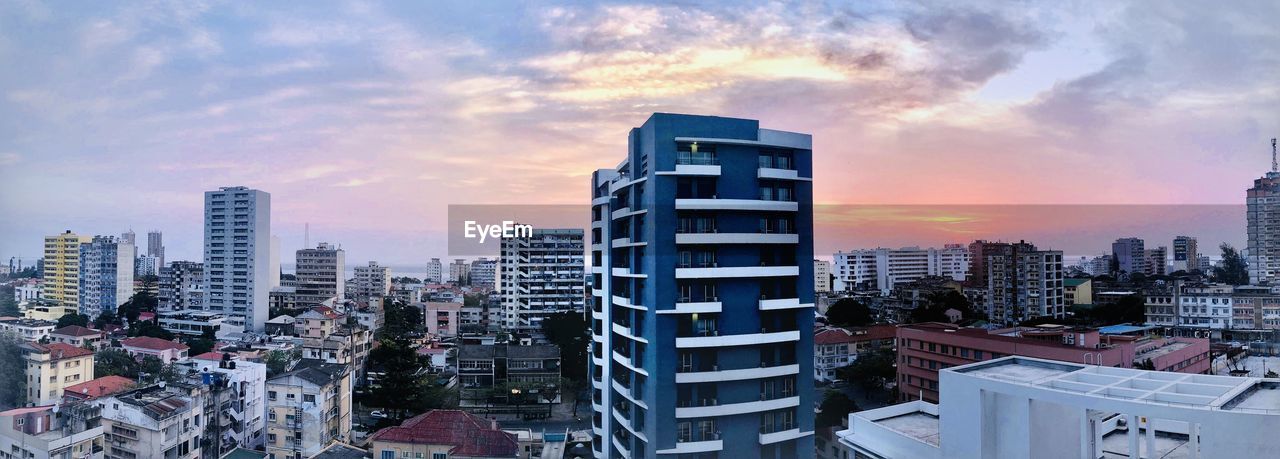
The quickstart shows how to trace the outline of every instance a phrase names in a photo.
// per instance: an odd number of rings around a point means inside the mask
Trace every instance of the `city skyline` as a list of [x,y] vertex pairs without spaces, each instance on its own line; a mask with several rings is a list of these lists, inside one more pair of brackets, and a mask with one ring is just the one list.
[[[588,198],[579,185],[600,160],[625,152],[622,133],[652,111],[758,118],[767,126],[814,133],[815,147],[815,196],[818,204],[1243,204],[1244,189],[1267,169],[1268,138],[1276,136],[1278,90],[1264,75],[1276,75],[1277,32],[1264,22],[1278,6],[1266,3],[1205,11],[1185,3],[1133,6],[1082,3],[996,11],[962,3],[936,9],[906,4],[811,5],[759,4],[465,5],[456,2],[415,5],[337,4],[299,7],[225,4],[91,5],[73,11],[30,2],[0,5],[0,56],[25,68],[0,78],[0,180],[23,193],[0,193],[0,208],[13,217],[0,222],[0,256],[36,257],[43,237],[70,229],[79,234],[117,234],[129,228],[157,228],[166,233],[166,260],[199,259],[200,192],[222,186],[242,185],[271,192],[278,204],[272,218],[286,254],[301,247],[304,224],[311,223],[311,239],[342,243],[357,262],[420,263],[445,254],[444,206],[461,203],[581,204]],[[824,254],[862,241],[831,240],[820,223],[815,242]],[[1202,245],[1244,242],[1243,230],[1236,236],[1202,236]],[[1105,237],[1154,237],[1139,229]],[[937,244],[925,235],[908,244]]]

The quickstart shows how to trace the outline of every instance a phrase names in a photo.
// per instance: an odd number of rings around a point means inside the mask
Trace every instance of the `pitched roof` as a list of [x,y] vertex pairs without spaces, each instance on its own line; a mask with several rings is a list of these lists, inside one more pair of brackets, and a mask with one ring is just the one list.
[[296,376],[301,379],[317,385],[322,386],[329,384],[335,380],[339,379],[348,372],[348,366],[345,364],[338,364],[324,363],[324,361],[316,359],[302,359],[292,371],[280,374],[269,379],[269,382],[278,380],[292,376]]
[[43,405],[45,406],[22,407],[0,412],[0,416],[14,416],[53,409],[54,405]]
[[433,410],[405,421],[399,426],[388,427],[380,430],[370,437],[370,441],[452,446],[448,455],[458,457],[518,457],[519,447],[516,436],[498,429],[479,417],[459,410]]
[[311,457],[311,459],[360,459],[372,457],[367,451],[350,445],[339,442],[334,442],[317,454]]
[[154,337],[135,337],[122,340],[121,344],[126,346],[152,350],[167,350],[172,349],[183,350],[190,349],[186,345],[176,342]]
[[111,375],[87,381],[64,388],[64,394],[74,394],[73,397],[90,400],[120,392],[132,387],[136,382],[132,379],[116,375]]
[[31,347],[42,353],[50,353],[53,360],[90,356],[95,353],[91,350],[86,349],[63,343],[52,343],[46,344],[30,343]]
[[217,361],[221,361],[224,357],[225,353],[211,351],[191,357],[191,359],[206,360]]
[[823,329],[814,334],[814,344],[835,344],[850,343],[891,339],[896,336],[896,327],[892,325],[874,325],[870,327],[857,329],[831,328]]
[[98,330],[91,329],[83,326],[75,325],[71,325],[59,328],[52,331],[51,334],[57,335],[77,337],[92,336],[99,336],[103,333]]

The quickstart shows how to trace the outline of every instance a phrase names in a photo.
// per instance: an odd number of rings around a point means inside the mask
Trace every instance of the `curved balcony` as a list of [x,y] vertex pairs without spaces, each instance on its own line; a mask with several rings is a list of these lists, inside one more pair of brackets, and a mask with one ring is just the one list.
[[790,169],[766,168],[762,167],[758,169],[758,178],[762,179],[781,180],[812,181],[812,178],[804,177],[799,176],[798,171]]
[[763,432],[759,434],[759,444],[764,445],[771,444],[800,438],[811,435],[815,432],[811,431],[802,431],[798,428],[776,432],[768,433]]
[[799,330],[787,331],[715,336],[676,337],[676,348],[694,348],[728,346],[736,346],[785,342],[801,340]]
[[722,303],[718,301],[713,302],[679,302],[675,303],[675,308],[655,311],[659,314],[681,314],[704,313],[714,313],[722,311]]
[[629,327],[628,327],[615,323],[612,326],[612,331],[617,334],[632,340],[643,343],[648,343],[647,339],[633,334]]
[[616,352],[617,351],[612,351],[612,356],[613,360],[627,368],[633,372],[644,375],[644,376],[648,377],[649,375],[647,371],[634,365],[631,361],[631,359]]
[[798,211],[798,204],[793,201],[780,201],[749,199],[675,199],[675,206],[676,210],[729,210],[752,211]]
[[676,407],[676,418],[694,418],[735,415],[762,412],[799,406],[800,402],[799,396],[795,396],[770,400],[706,406],[688,407]]
[[617,210],[614,210],[611,214],[611,219],[615,220],[628,217],[635,215],[642,214],[648,211],[645,209],[638,209],[634,210],[629,207],[625,207]]
[[631,301],[627,298],[615,295],[612,295],[611,298],[612,304],[636,310],[647,311],[646,307],[642,305],[636,305],[629,302]]
[[676,244],[799,244],[799,236],[795,234],[767,233],[677,233],[675,239]]
[[617,454],[625,459],[630,459],[631,457],[630,450],[623,446],[618,439],[616,435],[610,435],[614,449]]
[[815,305],[812,303],[801,303],[799,298],[783,298],[781,299],[763,299],[759,300],[759,310],[772,310],[795,309],[811,308]]
[[627,237],[622,238],[616,238],[611,241],[611,248],[619,248],[639,246],[644,246],[648,244],[643,241],[634,241]]
[[723,440],[710,440],[706,441],[677,442],[676,447],[667,449],[657,450],[656,454],[688,454],[719,451],[723,451]]
[[648,278],[647,274],[638,273],[634,273],[627,268],[618,268],[616,267],[611,269],[611,274],[618,277],[639,278]]
[[695,372],[678,372],[675,376],[675,383],[696,383],[743,380],[765,378],[799,374],[799,364],[792,364],[769,367]]
[[699,268],[675,268],[675,276],[678,279],[734,278],[761,277],[772,277],[799,276],[799,266],[746,266],[744,267],[721,267]]
[[684,176],[721,176],[721,166],[713,164],[677,164],[674,170],[668,171],[656,171],[655,175]]
[[612,388],[625,399],[638,406],[647,410],[649,406],[642,400],[634,397],[630,389],[626,388],[616,381],[612,381]]

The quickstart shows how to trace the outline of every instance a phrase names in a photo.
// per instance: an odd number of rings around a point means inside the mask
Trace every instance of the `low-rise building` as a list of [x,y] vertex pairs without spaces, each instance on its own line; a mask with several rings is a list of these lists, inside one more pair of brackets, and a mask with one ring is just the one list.
[[[487,345],[461,345],[457,347],[456,359],[459,381],[462,385],[459,402],[464,406],[485,405],[490,404],[492,388],[503,382],[513,390],[519,390],[515,397],[541,403],[558,403],[560,399],[559,388],[561,376],[560,351],[555,345],[526,345],[491,344]],[[512,405],[519,401],[508,400]],[[506,397],[505,391],[500,397]]]
[[202,336],[206,333],[211,333],[217,338],[224,338],[233,331],[241,331],[241,329],[234,329],[226,325],[226,316],[218,312],[195,311],[171,311],[158,313],[158,322],[161,327],[175,335]]
[[370,451],[378,458],[486,458],[520,458],[520,447],[516,435],[500,430],[495,422],[458,410],[433,410],[406,420],[400,425],[381,429],[370,437]]
[[435,337],[456,337],[459,331],[460,321],[460,314],[463,304],[458,303],[426,302],[421,305],[427,333]]
[[108,458],[143,458],[194,459],[202,457],[203,409],[205,402],[202,391],[196,387],[171,383],[149,386],[96,399],[92,402],[101,408],[102,427],[105,435],[105,451]]
[[[837,379],[836,370],[853,363],[861,352],[875,348],[885,348],[892,349],[896,338],[896,327],[891,325],[876,325],[871,327],[855,329],[835,328],[825,328],[815,331],[814,339],[815,353],[815,380],[831,382]],[[696,371],[692,368],[680,371]]]
[[299,336],[307,338],[325,338],[345,322],[345,316],[332,308],[325,306],[318,306],[310,309],[295,317],[295,333]]
[[49,405],[58,403],[62,398],[65,387],[94,379],[94,351],[62,343],[41,344],[36,342],[28,342],[23,345],[23,351],[26,357],[27,402],[36,405]]
[[100,409],[96,406],[74,403],[56,407],[51,405],[19,408],[0,412],[0,457],[6,458],[93,459],[103,459],[103,428],[99,424]]
[[1069,306],[1076,305],[1084,305],[1093,303],[1092,280],[1088,278],[1067,278],[1063,280],[1063,291],[1064,303]]
[[352,378],[349,366],[342,364],[329,364],[311,360],[305,360],[292,371],[275,376],[267,381],[267,430],[266,449],[268,453],[277,458],[312,457],[334,442],[349,442],[352,418],[351,402]]
[[188,357],[189,347],[185,344],[154,337],[134,337],[120,341],[122,348],[131,355],[140,360],[148,356],[159,358],[163,363],[171,363]]
[[22,307],[23,318],[35,320],[56,321],[67,314],[79,312],[77,308],[65,305],[53,300],[40,298],[27,301]]
[[105,344],[105,337],[103,331],[88,328],[83,326],[75,325],[71,325],[58,328],[49,333],[50,342],[63,343],[78,347],[95,349],[99,349]]
[[0,332],[6,332],[15,334],[28,341],[39,341],[47,338],[52,331],[56,328],[56,322],[47,320],[43,320],[20,318],[9,318],[5,319],[0,319]]
[[910,458],[917,459],[1025,457],[1094,458],[1146,457],[1215,458],[1280,457],[1280,444],[1272,436],[1280,427],[1280,416],[1274,395],[1280,380],[1160,372],[1009,356],[996,360],[964,364],[941,371],[942,388],[940,405],[920,400],[849,414],[847,428],[837,433],[844,458]]
[[66,387],[64,389],[62,400],[64,402],[90,401],[102,397],[111,395],[135,388],[136,382],[132,379],[116,375],[109,375]]

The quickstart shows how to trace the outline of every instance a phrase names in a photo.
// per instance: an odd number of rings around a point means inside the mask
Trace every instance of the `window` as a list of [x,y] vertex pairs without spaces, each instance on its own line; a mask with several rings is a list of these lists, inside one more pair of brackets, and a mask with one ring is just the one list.
[[381,459],[395,459],[395,452],[391,450],[382,450],[380,455]]
[[447,459],[447,453],[433,453],[432,458],[433,459]]
[[277,392],[275,391],[270,391],[269,390],[268,395],[269,400],[273,401],[277,400]]

